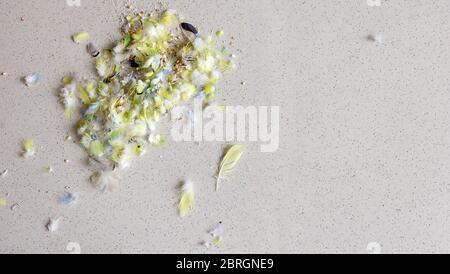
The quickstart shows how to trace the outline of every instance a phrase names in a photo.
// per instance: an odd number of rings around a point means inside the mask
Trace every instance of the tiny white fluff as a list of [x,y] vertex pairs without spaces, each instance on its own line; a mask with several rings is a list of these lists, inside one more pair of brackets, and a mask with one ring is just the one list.
[[8,169],[7,169],[3,171],[0,175],[1,178],[5,178],[6,177],[8,173]]
[[59,227],[59,223],[61,218],[54,218],[56,219],[51,218],[47,224],[47,226],[46,226],[48,231],[52,233],[57,231]]
[[373,42],[380,43],[380,44],[384,42],[384,35],[381,33],[376,33],[369,35],[367,38],[368,40]]
[[36,73],[34,73],[29,75],[24,78],[25,84],[28,86],[32,86],[36,85],[41,81],[41,77],[40,74]]
[[97,171],[91,176],[90,180],[93,185],[99,188],[103,191],[106,192],[110,191],[110,192],[115,190],[118,186],[120,179],[117,173],[113,171]]
[[210,233],[214,238],[222,235],[224,231],[224,227],[222,222],[218,222],[220,223],[216,224],[210,232]]

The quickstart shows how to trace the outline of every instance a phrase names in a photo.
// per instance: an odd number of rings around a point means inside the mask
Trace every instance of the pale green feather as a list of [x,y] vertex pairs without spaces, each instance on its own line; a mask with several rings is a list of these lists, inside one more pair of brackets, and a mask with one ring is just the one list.
[[218,191],[220,181],[224,179],[229,176],[229,175],[234,169],[237,163],[238,162],[245,151],[245,147],[242,145],[233,145],[227,152],[223,158],[220,164],[216,183],[216,191]]

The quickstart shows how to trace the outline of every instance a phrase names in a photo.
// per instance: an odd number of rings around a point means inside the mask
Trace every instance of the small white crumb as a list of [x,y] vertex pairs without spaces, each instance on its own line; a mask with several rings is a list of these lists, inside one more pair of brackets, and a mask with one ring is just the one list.
[[7,76],[8,75],[7,72],[2,72],[1,75],[3,76]]
[[381,33],[374,33],[376,34],[372,34],[367,37],[367,40],[378,43],[380,43],[380,44],[384,42],[384,35]]
[[12,210],[10,211],[15,211],[19,206],[19,204],[13,204],[10,209]]
[[53,168],[50,166],[48,166],[44,168],[45,172],[49,174],[53,174],[54,172]]
[[207,249],[210,249],[211,247],[211,243],[208,241],[205,241],[201,242],[201,245]]
[[245,83],[247,82],[243,81],[242,80],[241,85],[245,86],[247,84]]
[[47,226],[46,226],[48,231],[52,233],[57,231],[59,227],[60,218],[53,219],[51,218],[47,224]]
[[3,171],[0,175],[1,178],[5,178],[6,177],[8,173],[8,169],[7,169]]
[[71,160],[65,159],[64,158],[64,163],[68,164],[70,161]]
[[211,235],[215,238],[222,235],[224,231],[224,226],[222,222],[218,222],[220,223],[216,224],[210,232]]

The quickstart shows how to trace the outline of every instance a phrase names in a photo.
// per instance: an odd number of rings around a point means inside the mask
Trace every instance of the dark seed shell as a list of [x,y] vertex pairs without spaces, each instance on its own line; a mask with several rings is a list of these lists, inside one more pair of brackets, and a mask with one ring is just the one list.
[[196,35],[198,34],[198,30],[191,24],[183,22],[182,24],[181,22],[181,27],[185,30],[191,32]]

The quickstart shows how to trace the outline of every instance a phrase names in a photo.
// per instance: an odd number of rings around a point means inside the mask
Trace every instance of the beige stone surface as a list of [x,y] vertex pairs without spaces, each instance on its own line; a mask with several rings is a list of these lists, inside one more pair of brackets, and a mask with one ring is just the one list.
[[[9,169],[8,175],[0,180],[0,197],[7,200],[8,205],[0,208],[0,253],[66,253],[67,243],[78,242],[82,253],[365,253],[369,242],[379,243],[383,253],[450,252],[450,207],[449,203],[450,153],[450,68],[449,1],[381,1],[381,7],[370,7],[365,0],[338,1],[330,0],[239,0],[161,1],[165,5],[177,10],[205,33],[223,29],[239,61],[235,73],[226,76],[220,85],[219,101],[232,105],[280,105],[280,149],[275,153],[260,153],[258,143],[247,143],[248,150],[230,181],[224,185],[219,193],[214,192],[214,173],[226,143],[169,143],[165,150],[153,149],[122,176],[120,191],[104,195],[89,185],[88,178],[94,169],[86,164],[86,154],[79,145],[63,141],[74,123],[65,119],[56,96],[61,77],[69,72],[85,78],[93,75],[92,63],[83,46],[72,43],[70,35],[82,30],[88,31],[97,44],[105,46],[119,37],[120,17],[126,10],[124,0],[81,0],[81,7],[69,7],[64,0],[1,0],[0,5],[0,71],[8,74],[0,77],[0,170]],[[178,183],[187,178],[196,183],[196,207],[192,216],[182,219],[177,216]],[[222,248],[207,250],[198,243],[209,238],[207,230],[220,220],[226,225]],[[20,141],[32,137],[39,146],[35,158],[25,160],[20,157]],[[67,188],[79,195],[79,202],[69,209],[58,205],[56,197]],[[21,81],[22,77],[33,72],[41,73],[44,79],[40,86],[27,89]],[[48,218],[63,216],[58,232],[50,235],[45,228]],[[158,1],[131,1],[139,9],[151,10],[158,6]],[[369,34],[383,33],[384,43],[375,43],[366,39]],[[45,174],[42,169],[50,164],[55,171],[54,175]]]

